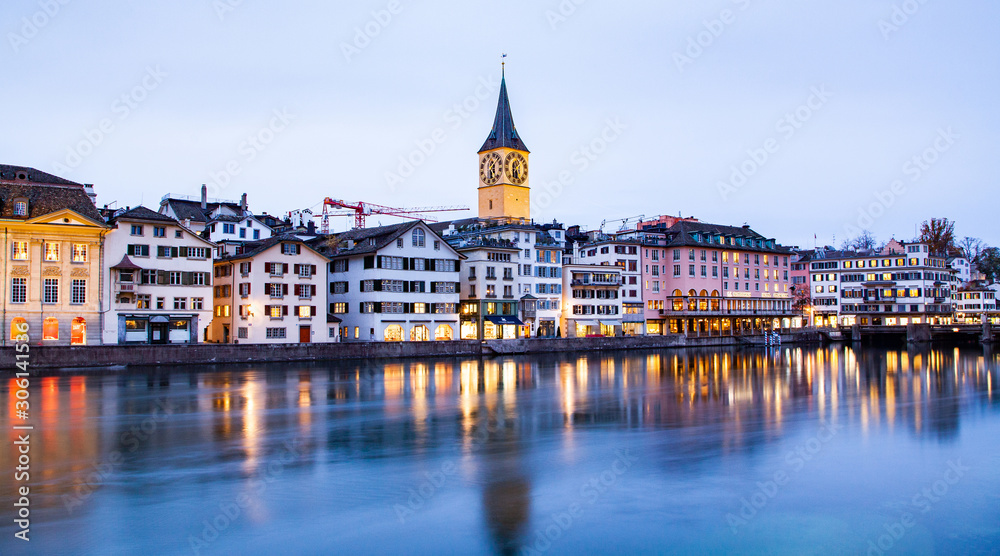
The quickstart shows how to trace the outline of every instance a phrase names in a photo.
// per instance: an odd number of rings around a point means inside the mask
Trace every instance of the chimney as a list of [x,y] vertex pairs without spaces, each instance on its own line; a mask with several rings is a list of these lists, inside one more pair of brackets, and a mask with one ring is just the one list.
[[247,209],[247,194],[243,192],[240,202],[241,216],[246,213]]
[[207,188],[206,184],[203,184],[201,190],[201,210],[207,210]]
[[97,196],[95,192],[94,193],[94,188],[93,184],[84,184],[84,190],[96,207],[96,200]]
[[312,220],[308,220],[306,224],[307,233],[310,235],[315,235],[315,224]]

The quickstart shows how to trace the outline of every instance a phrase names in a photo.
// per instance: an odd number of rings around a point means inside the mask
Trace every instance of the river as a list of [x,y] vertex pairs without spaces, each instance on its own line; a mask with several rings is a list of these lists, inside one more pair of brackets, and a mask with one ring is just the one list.
[[770,349],[675,350],[415,361],[376,361],[133,369],[127,374],[63,373],[32,377],[30,449],[30,543],[15,539],[17,440],[12,379],[0,385],[8,409],[0,417],[8,441],[0,444],[0,554],[696,554],[1000,554],[1000,400],[997,355],[978,347],[919,349],[784,346]]

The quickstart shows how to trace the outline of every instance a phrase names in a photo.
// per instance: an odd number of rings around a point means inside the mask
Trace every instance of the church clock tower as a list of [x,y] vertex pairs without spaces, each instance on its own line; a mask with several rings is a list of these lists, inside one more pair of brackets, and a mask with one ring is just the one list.
[[518,134],[512,118],[504,76],[502,78],[496,115],[492,130],[479,152],[479,217],[511,220],[530,219],[528,174],[529,170],[528,158],[530,153]]

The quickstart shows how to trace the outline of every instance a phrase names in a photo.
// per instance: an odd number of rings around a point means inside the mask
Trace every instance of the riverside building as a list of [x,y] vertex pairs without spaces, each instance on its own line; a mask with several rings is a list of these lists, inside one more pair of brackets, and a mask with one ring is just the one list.
[[341,321],[341,337],[348,342],[395,341],[441,341],[457,339],[459,320],[458,311],[461,286],[459,282],[462,255],[422,221],[364,229],[360,228],[314,240],[309,243],[330,259],[325,276],[328,310],[332,317]]
[[294,236],[275,236],[263,241],[220,247],[222,254],[215,262],[213,283],[214,301],[214,314],[208,335],[209,341],[219,343],[323,343],[339,341],[339,319],[329,319],[326,301],[326,266],[329,259],[312,247]]
[[755,334],[775,329],[790,328],[794,314],[791,301],[789,268],[791,251],[746,226],[738,227],[705,223],[693,219],[663,216],[654,221],[640,223],[638,232],[662,234],[662,241],[648,240],[651,244],[642,246],[642,288],[648,334],[686,334],[707,336]]
[[102,272],[103,239],[108,229],[94,202],[93,186],[76,183],[29,167],[0,165],[0,219],[4,228],[3,243],[3,273],[5,278],[2,285],[3,345],[10,345],[18,337],[20,326],[27,323],[29,342],[33,345],[97,345],[101,343],[102,295],[100,284]]
[[120,211],[110,219],[111,230],[107,235],[105,245],[105,261],[110,265],[105,275],[104,296],[108,301],[103,333],[105,344],[135,344],[196,343],[206,338],[213,312],[213,276],[216,245],[170,217],[140,206]]
[[956,271],[947,267],[947,255],[931,252],[928,243],[916,242],[908,243],[893,240],[882,250],[864,253],[836,251],[832,252],[817,251],[809,261],[814,326],[904,326],[908,324],[949,324],[952,320],[952,295],[957,284]]

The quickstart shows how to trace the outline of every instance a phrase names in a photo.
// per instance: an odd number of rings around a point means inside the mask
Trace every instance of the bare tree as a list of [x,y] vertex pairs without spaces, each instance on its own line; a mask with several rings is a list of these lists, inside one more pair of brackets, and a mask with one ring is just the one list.
[[924,221],[921,226],[919,241],[928,243],[932,252],[945,254],[954,249],[955,247],[954,229],[955,223],[945,218],[932,218],[928,221]]
[[873,250],[877,248],[879,244],[873,234],[868,230],[862,230],[860,234],[853,238],[846,239],[841,245],[841,250],[866,251]]
[[962,240],[958,242],[957,246],[965,259],[971,263],[973,263],[986,246],[980,239],[966,236]]

